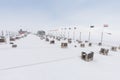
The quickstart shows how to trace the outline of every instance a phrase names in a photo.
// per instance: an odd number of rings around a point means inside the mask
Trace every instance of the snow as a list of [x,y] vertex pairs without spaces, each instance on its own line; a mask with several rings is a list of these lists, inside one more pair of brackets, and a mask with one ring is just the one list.
[[[88,47],[87,45],[89,45],[86,43],[86,47],[84,48],[80,48],[80,47],[77,43],[73,43],[68,45],[68,46],[69,47],[64,49],[60,47],[61,43],[62,42],[56,41],[55,44],[49,44],[51,43],[44,41],[46,40],[40,40],[40,38],[34,35],[31,34],[26,37],[19,40],[15,41],[15,45],[16,43],[18,47],[16,48],[12,48],[10,44],[1,44],[0,47],[0,80],[115,80],[115,79],[119,80],[120,79],[119,75],[120,73],[120,53],[119,55],[120,51],[119,49],[117,52],[110,51],[108,55],[109,56],[100,55],[99,52],[100,48],[102,47],[110,49],[110,46],[98,46],[95,44],[94,43],[92,47]],[[83,60],[80,58],[82,50],[83,51],[89,52],[91,51],[95,52],[94,58],[93,61],[87,62]],[[74,45],[78,45],[77,46],[75,49]]]

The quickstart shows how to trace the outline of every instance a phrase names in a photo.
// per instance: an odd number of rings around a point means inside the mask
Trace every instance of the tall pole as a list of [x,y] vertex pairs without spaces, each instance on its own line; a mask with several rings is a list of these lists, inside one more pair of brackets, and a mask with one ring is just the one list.
[[103,44],[103,41],[104,29],[105,26],[104,25],[101,33],[101,44]]
[[103,32],[102,30],[101,37],[101,45],[103,42]]
[[81,33],[80,31],[80,37],[79,35],[80,38],[80,42],[81,40]]
[[73,29],[73,40],[76,38],[74,37],[75,35],[75,31]]
[[70,32],[71,28],[68,28],[68,40],[70,37]]
[[62,27],[61,29],[61,33],[60,31],[61,37],[63,37]]
[[69,30],[68,32],[68,40],[69,38]]
[[91,34],[89,30],[88,42],[89,41],[90,43],[90,38]]
[[4,31],[2,29],[2,36],[4,36]]
[[74,27],[73,34],[73,39],[75,42],[75,33],[76,27]]
[[61,37],[63,38],[64,37],[63,28],[61,28]]
[[90,42],[91,34],[91,28],[94,28],[94,26],[90,26],[89,34],[88,39],[89,43]]
[[92,26],[90,26],[88,38],[88,42],[90,42],[91,32],[90,33]]
[[66,36],[66,28],[64,28],[64,39]]

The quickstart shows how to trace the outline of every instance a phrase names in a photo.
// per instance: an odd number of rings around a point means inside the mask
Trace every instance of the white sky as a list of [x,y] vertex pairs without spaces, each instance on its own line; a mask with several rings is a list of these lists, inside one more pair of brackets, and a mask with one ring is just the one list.
[[90,25],[95,25],[96,28],[101,27],[103,27],[103,24],[108,24],[110,29],[112,30],[119,31],[120,27],[119,29],[120,23],[119,24],[120,19],[120,15],[119,17],[120,11],[119,12],[120,4],[119,6],[120,1],[118,0],[0,0],[0,29],[12,29],[16,30],[20,28],[29,29],[40,29],[44,27],[62,27],[60,26],[67,27],[72,26],[72,27],[76,25],[80,25],[81,29],[83,26],[89,28]]

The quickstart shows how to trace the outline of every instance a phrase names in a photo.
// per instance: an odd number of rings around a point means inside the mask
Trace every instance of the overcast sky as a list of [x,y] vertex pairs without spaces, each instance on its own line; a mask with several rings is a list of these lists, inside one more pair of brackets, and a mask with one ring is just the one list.
[[13,29],[22,27],[31,28],[37,28],[46,27],[65,26],[76,25],[80,25],[88,27],[91,25],[95,25],[97,27],[103,27],[103,24],[108,24],[111,29],[119,30],[120,24],[120,2],[119,0],[0,0],[0,25],[1,29],[4,28]]

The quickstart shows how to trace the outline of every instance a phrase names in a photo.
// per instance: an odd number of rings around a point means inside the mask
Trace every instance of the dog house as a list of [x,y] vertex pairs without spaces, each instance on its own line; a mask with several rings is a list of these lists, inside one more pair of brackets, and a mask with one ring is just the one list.
[[8,43],[11,44],[15,44],[12,42]]
[[22,37],[16,36],[15,39],[20,39]]
[[55,42],[56,41],[52,40],[51,39],[50,44],[55,44]]
[[10,41],[15,41],[15,38],[11,37],[10,36]]
[[58,38],[57,41],[60,41],[62,39]]
[[0,43],[5,43],[6,41],[5,37],[3,36],[1,36],[0,39]]
[[14,44],[13,43],[12,48],[16,48],[17,46],[18,45]]
[[72,40],[70,39],[68,39],[68,43],[72,43]]
[[67,40],[66,36],[65,38],[64,36],[63,40]]
[[88,62],[93,60],[94,54],[94,52],[86,53],[87,52],[82,52],[81,55],[81,59],[82,59]]
[[47,43],[49,40],[47,37],[46,39]]
[[7,41],[4,39],[0,39],[0,43],[3,43]]
[[87,45],[91,47],[92,45],[92,43],[90,43]]
[[53,39],[55,39],[55,36],[53,36]]
[[68,47],[68,43],[61,43],[61,48],[67,48]]
[[120,51],[120,46],[118,48]]
[[111,51],[117,51],[117,47],[113,46],[111,47]]
[[78,40],[78,41],[76,42],[81,43],[83,42]]
[[98,43],[98,46],[102,46],[102,43]]
[[56,37],[56,40],[59,41],[62,39],[60,37]]
[[100,54],[104,55],[108,55],[109,49],[101,48],[99,52]]
[[86,40],[85,43],[86,43],[90,42]]
[[78,45],[74,45],[75,49],[77,46]]
[[45,39],[45,37],[41,36],[40,37],[41,40]]
[[79,45],[81,46],[80,47],[84,48],[85,46],[85,44],[83,43]]

